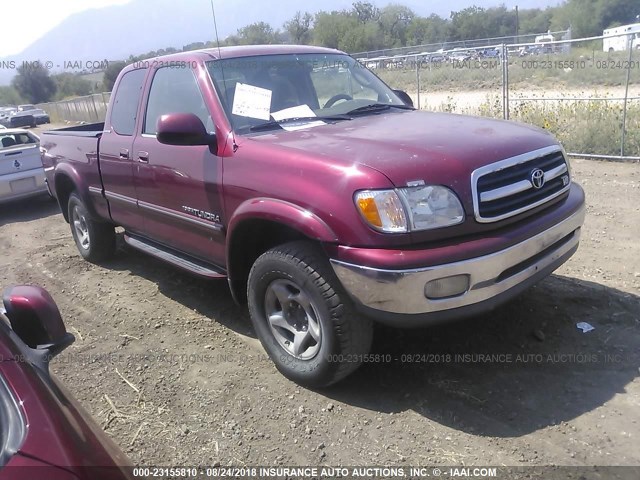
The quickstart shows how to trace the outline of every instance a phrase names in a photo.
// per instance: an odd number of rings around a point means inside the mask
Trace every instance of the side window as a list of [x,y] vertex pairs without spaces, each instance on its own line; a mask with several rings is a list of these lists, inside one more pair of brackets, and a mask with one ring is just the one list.
[[201,119],[208,132],[214,132],[214,125],[192,70],[188,68],[178,68],[164,67],[157,70],[152,83],[147,105],[143,133],[155,135],[157,122],[161,115],[171,113],[193,113]]
[[143,69],[137,69],[126,73],[121,80],[115,95],[111,116],[111,124],[115,132],[121,135],[133,136],[136,122],[136,118],[144,80],[147,71]]

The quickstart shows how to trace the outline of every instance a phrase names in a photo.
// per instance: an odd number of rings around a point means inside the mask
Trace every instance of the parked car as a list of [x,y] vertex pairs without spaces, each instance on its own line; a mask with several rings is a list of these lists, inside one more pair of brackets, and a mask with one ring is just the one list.
[[0,204],[9,201],[18,200],[48,192],[46,181],[41,159],[40,140],[36,135],[28,131],[19,129],[2,129],[0,133]]
[[38,125],[50,123],[50,116],[42,109],[33,108],[28,110],[22,110],[15,113],[9,117],[7,126],[14,127],[26,126],[35,127]]
[[74,338],[66,329],[55,302],[45,290],[36,286],[13,286],[4,291],[3,300],[4,309],[0,311],[0,419],[0,433],[2,437],[0,444],[0,480],[29,480],[34,478],[67,480],[124,480],[133,478],[130,461],[83,409],[49,371],[49,361],[73,343]]
[[9,128],[32,127],[36,127],[37,125],[36,120],[33,114],[32,115],[33,109],[28,111],[17,111],[13,113],[7,118],[5,122],[5,126]]
[[23,105],[18,105],[17,110],[18,112],[22,112],[35,109],[35,106],[32,104],[21,104]]
[[17,109],[13,107],[4,107],[0,108],[0,125],[4,127],[10,126],[9,125],[9,120],[12,115],[16,112],[17,112]]
[[454,62],[464,62],[472,59],[472,54],[468,50],[457,48],[448,53],[448,57],[449,61]]
[[479,50],[478,53],[479,57],[484,58],[500,58],[502,54],[500,48],[496,47],[497,48],[490,48]]
[[372,339],[372,319],[395,326],[422,326],[484,312],[512,298],[552,272],[577,250],[585,210],[583,189],[572,181],[568,160],[560,144],[546,131],[522,124],[477,117],[415,111],[406,92],[393,91],[368,69],[358,68],[357,61],[337,50],[305,46],[250,46],[185,52],[125,67],[116,82],[105,122],[43,133],[43,162],[48,180],[83,258],[97,263],[110,257],[115,251],[115,225],[125,228],[124,240],[129,246],[202,277],[227,279],[235,300],[247,304],[255,331],[275,365],[286,377],[305,385],[324,386],[344,378],[367,359]]
[[439,64],[446,61],[446,57],[443,53],[435,52],[422,52],[420,54],[423,62],[426,62]]
[[40,109],[34,109],[29,111],[28,112],[34,117],[36,124],[37,125],[46,124],[50,123],[50,118],[49,116],[44,110]]

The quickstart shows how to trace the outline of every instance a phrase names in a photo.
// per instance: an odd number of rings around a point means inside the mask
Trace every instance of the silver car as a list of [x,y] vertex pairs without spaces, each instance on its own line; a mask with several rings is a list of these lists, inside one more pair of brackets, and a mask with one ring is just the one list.
[[35,134],[21,129],[0,129],[0,203],[20,199],[47,192],[44,172],[41,161],[40,140]]

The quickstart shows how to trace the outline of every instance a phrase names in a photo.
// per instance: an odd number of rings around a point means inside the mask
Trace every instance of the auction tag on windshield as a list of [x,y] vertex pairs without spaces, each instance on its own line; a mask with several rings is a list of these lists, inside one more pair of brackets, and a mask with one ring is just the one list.
[[[284,109],[270,114],[277,121],[295,118],[306,118],[315,117],[316,115],[307,104],[297,106]],[[284,130],[291,131],[300,130],[316,126],[325,125],[325,123],[321,121],[313,121],[303,120],[305,121],[286,123],[282,122],[281,126]]]
[[289,118],[302,117],[314,117],[316,116],[312,109],[307,105],[305,104],[297,106],[288,108],[272,113],[273,118],[277,121]]
[[265,120],[270,120],[270,111],[272,91],[270,90],[242,83],[237,83],[236,85],[234,101],[232,109],[232,114],[247,117]]

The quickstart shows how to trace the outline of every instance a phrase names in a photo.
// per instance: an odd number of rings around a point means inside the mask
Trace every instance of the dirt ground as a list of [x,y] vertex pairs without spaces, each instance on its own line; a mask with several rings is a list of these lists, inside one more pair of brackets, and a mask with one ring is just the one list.
[[[384,328],[377,330],[373,353],[389,354],[391,361],[366,365],[338,386],[316,392],[301,388],[281,376],[267,359],[252,331],[245,308],[235,306],[225,283],[199,280],[122,246],[114,260],[101,267],[86,262],[78,255],[68,227],[53,202],[43,199],[0,209],[0,285],[31,282],[45,286],[58,302],[69,330],[77,337],[75,344],[53,362],[52,370],[136,464],[185,465],[613,465],[640,465],[640,241],[640,165],[574,160],[574,175],[587,192],[588,212],[579,251],[565,266],[515,301],[488,315],[435,328],[407,331]],[[596,329],[584,334],[575,325],[586,321]]]

